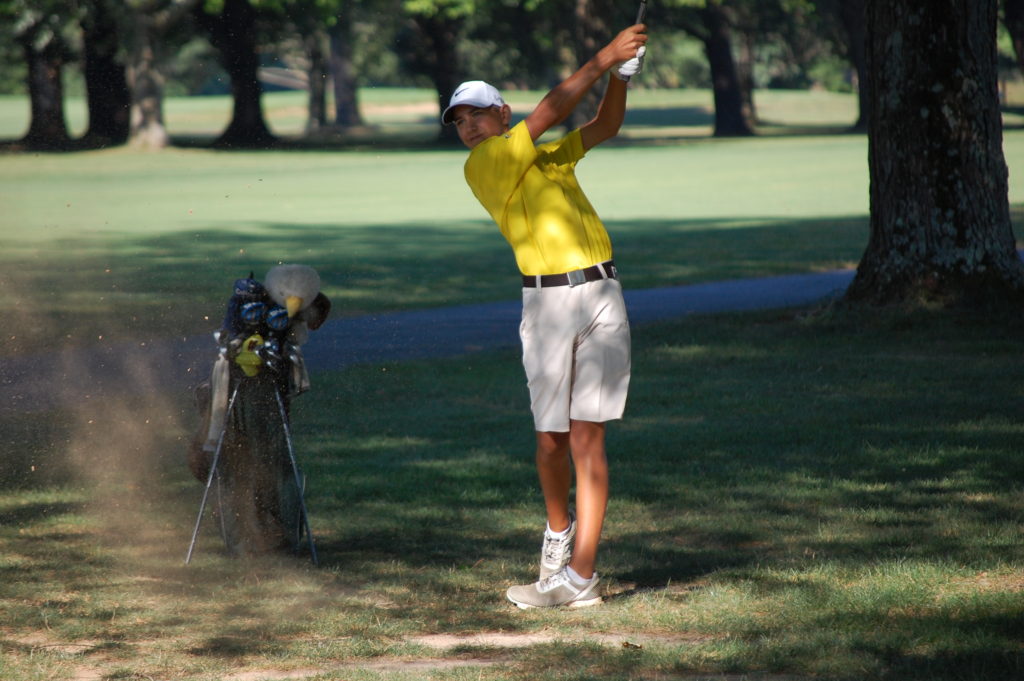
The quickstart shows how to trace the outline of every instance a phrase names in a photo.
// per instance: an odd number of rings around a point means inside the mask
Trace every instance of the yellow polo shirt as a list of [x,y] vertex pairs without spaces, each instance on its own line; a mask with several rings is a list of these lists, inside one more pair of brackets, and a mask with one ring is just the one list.
[[476,197],[492,217],[513,249],[518,267],[524,275],[555,274],[583,268],[612,258],[612,249],[607,231],[580,187],[574,173],[575,165],[585,154],[579,129],[555,142],[535,146],[524,121],[520,122],[506,133],[481,142],[471,151],[464,168],[465,178]]

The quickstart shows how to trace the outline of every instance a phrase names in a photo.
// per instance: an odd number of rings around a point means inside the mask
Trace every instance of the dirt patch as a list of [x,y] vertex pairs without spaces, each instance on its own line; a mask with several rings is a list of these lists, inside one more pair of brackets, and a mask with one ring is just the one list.
[[[557,642],[580,643],[589,642],[606,646],[638,649],[653,645],[679,645],[707,640],[707,636],[688,633],[662,634],[604,633],[572,634],[568,635],[551,631],[528,633],[483,632],[468,634],[432,634],[409,637],[406,641],[443,654],[466,648],[481,648],[510,650]],[[355,669],[380,672],[426,672],[463,668],[488,667],[507,663],[500,653],[488,657],[477,655],[449,659],[441,657],[397,658],[380,658],[291,669],[262,668],[239,671],[225,676],[223,681],[266,681],[279,679],[302,680],[329,673]],[[80,656],[102,645],[96,641],[58,642],[42,631],[24,636],[7,636],[7,640],[32,649],[46,649],[70,656]],[[103,660],[93,659],[89,665],[81,664],[75,666],[70,681],[100,681],[111,673],[113,665],[124,667],[124,660],[110,661],[111,668],[106,667]],[[135,645],[146,645],[153,642],[136,642]]]
[[970,577],[951,580],[950,584],[966,588],[971,591],[998,592],[1005,592],[1018,593],[1024,590],[1024,577],[1016,573],[992,574],[984,571]]
[[518,648],[557,642],[582,643],[597,643],[604,646],[634,648],[641,648],[652,644],[679,645],[709,640],[710,637],[687,633],[661,635],[657,634],[595,633],[567,635],[551,632],[540,632],[524,634],[490,633],[483,632],[475,634],[438,634],[409,637],[409,642],[440,650],[446,650],[465,647]]
[[[433,634],[409,637],[406,641],[441,652],[464,648],[517,649],[556,642],[582,643],[589,642],[607,646],[640,649],[653,644],[677,645],[702,641],[710,637],[694,634],[641,634],[607,633],[567,635],[551,632],[540,632],[521,634],[490,632],[471,634]],[[265,681],[271,679],[302,679],[327,672],[354,669],[384,672],[428,672],[461,668],[486,667],[507,663],[503,658],[477,656],[454,659],[432,658],[400,659],[377,658],[372,660],[325,666],[317,669],[299,669],[287,671],[266,669],[241,672],[225,677],[225,681]]]
[[327,665],[317,668],[296,669],[287,671],[266,669],[241,672],[223,677],[225,681],[275,681],[279,679],[304,679],[327,673],[349,670],[360,670],[382,672],[430,672],[460,668],[490,666],[504,662],[499,660],[469,659],[448,660],[436,659],[396,660],[376,659],[354,663],[345,663],[333,665]]
[[[81,656],[102,645],[102,641],[88,640],[80,640],[72,642],[61,642],[57,641],[44,632],[35,632],[21,636],[13,636],[6,632],[0,632],[0,636],[6,641],[26,648],[32,651],[47,651],[68,657]],[[75,665],[71,676],[67,681],[102,681],[110,671],[94,665]]]

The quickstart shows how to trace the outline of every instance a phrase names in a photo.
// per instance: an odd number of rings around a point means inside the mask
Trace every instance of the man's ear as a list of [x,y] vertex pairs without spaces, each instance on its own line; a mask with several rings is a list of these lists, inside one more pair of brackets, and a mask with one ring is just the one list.
[[508,104],[504,104],[500,110],[501,119],[502,123],[507,130],[510,127],[511,117],[511,109]]

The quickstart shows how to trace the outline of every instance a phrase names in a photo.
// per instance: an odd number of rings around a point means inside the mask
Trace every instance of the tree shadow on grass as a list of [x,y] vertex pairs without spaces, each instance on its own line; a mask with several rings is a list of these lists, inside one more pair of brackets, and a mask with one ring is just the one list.
[[[116,242],[74,238],[59,240],[48,253],[6,267],[2,279],[21,310],[33,309],[33,315],[7,345],[7,353],[45,352],[55,346],[80,345],[101,337],[108,343],[121,339],[148,340],[213,332],[218,326],[233,280],[253,272],[260,278],[272,265],[282,261],[302,262],[318,269],[335,318],[402,310],[517,299],[520,291],[514,263],[505,243],[485,220],[443,225],[426,223],[354,226],[335,229],[313,229],[301,223],[244,223],[230,229],[212,228],[185,234],[117,238]],[[734,220],[638,220],[608,225],[616,235],[616,257],[631,289],[667,286],[703,281],[825,269],[844,265],[861,254],[864,240],[864,218],[852,217],[823,220],[760,220],[750,227],[717,228]],[[73,292],[75,306],[52,291]],[[785,254],[778,252],[779,242],[787,243]]]
[[219,635],[207,638],[197,645],[186,649],[189,654],[198,657],[210,657],[232,659],[237,659],[255,655],[270,656],[280,656],[286,652],[288,647],[286,643],[267,639],[259,628],[227,625],[224,632]]
[[[982,647],[952,652],[943,652],[937,655],[909,654],[888,650],[877,651],[887,665],[887,679],[920,679],[924,681],[936,679],[1016,679],[1024,677],[1024,654],[1014,649],[1015,644],[1009,642],[1003,646]],[[1016,627],[1018,632],[1024,624],[1019,617],[991,618],[984,622],[974,622],[971,627],[959,622],[954,633],[961,636],[963,631],[970,630],[976,635],[983,635],[991,629],[1000,630],[1008,627]],[[1009,640],[1019,641],[1019,635],[1015,635]],[[941,622],[936,622],[936,626],[941,626]]]
[[84,504],[67,502],[53,502],[51,503],[35,503],[22,505],[4,510],[0,510],[0,526],[12,527],[17,526],[22,526],[43,521],[65,515],[81,512],[84,508]]
[[92,539],[86,534],[67,530],[64,521],[79,517],[87,510],[84,503],[54,501],[28,504],[0,512],[0,525],[5,554],[19,557],[0,566],[0,590],[9,608],[5,616],[12,624],[36,620],[41,612],[56,612],[88,603],[89,595],[77,592],[67,598],[53,603],[37,601],[24,595],[34,590],[36,584],[47,586],[54,575],[60,575],[68,584],[80,579],[88,581],[99,570],[110,568],[109,559],[97,555]]
[[[64,441],[68,428],[59,420],[48,416],[11,413],[2,413],[0,417],[0,431],[3,435],[0,441],[4,454],[0,459],[0,490],[16,490],[39,489],[67,484],[75,477],[65,449],[60,443]],[[4,515],[0,513],[0,525],[5,524]]]
[[627,112],[624,126],[671,127],[686,126],[684,127],[710,126],[714,125],[714,116],[712,111],[705,107],[687,107],[653,108],[631,107]]

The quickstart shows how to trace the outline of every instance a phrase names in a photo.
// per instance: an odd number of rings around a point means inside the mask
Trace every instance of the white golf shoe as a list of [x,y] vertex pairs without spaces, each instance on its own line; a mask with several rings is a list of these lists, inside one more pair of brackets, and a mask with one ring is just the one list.
[[542,580],[556,573],[569,563],[577,527],[575,516],[571,511],[569,515],[570,524],[563,536],[553,536],[547,528],[545,529],[541,552],[539,579]]
[[599,578],[596,572],[586,584],[576,584],[569,575],[564,566],[561,570],[533,584],[512,586],[507,591],[507,599],[522,609],[541,607],[586,607],[600,604],[602,599],[598,591]]

